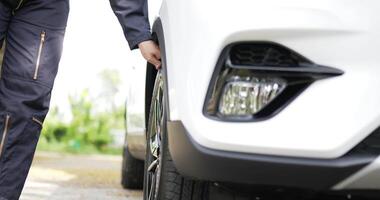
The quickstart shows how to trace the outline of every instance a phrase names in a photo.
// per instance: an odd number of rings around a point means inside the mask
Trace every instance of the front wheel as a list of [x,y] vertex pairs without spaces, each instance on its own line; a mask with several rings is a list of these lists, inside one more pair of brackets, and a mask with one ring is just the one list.
[[209,200],[209,184],[206,182],[188,179],[180,175],[175,167],[168,148],[168,143],[166,135],[166,123],[167,119],[165,104],[166,99],[164,94],[165,90],[162,76],[160,72],[157,75],[153,92],[148,125],[147,138],[146,140],[147,144],[144,179],[144,200]]

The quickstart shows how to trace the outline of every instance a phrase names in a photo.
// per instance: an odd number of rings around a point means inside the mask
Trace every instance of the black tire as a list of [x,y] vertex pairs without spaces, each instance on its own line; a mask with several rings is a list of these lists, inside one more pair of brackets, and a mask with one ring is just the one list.
[[[155,108],[154,107],[154,103],[158,94],[160,84],[159,81],[163,81],[160,73],[158,73],[152,97],[152,104],[149,117],[147,139],[147,147],[145,164],[144,185],[144,200],[208,200],[209,183],[186,178],[179,174],[175,167],[168,148],[168,143],[166,133],[166,118],[165,97],[162,101],[163,106],[163,120],[160,136],[160,146],[158,158],[153,156],[151,152],[150,141],[150,133],[151,133],[153,124],[157,124],[152,122]],[[148,172],[148,168],[152,165],[154,158],[159,161],[160,164],[155,168],[155,172]],[[158,184],[152,184],[155,183],[152,179],[153,175],[158,175]],[[149,195],[154,189],[153,195]],[[152,185],[155,185],[153,189]]]
[[159,194],[160,200],[209,200],[209,183],[201,181],[194,180],[184,177],[180,174],[178,172],[174,165],[173,161],[169,152],[168,147],[167,137],[164,137],[163,144],[162,142],[163,147],[162,156],[163,160],[162,171],[162,175]]
[[143,187],[144,175],[144,161],[140,160],[137,159],[132,156],[127,147],[126,147],[123,154],[122,171],[122,176],[121,183],[124,189],[142,189]]

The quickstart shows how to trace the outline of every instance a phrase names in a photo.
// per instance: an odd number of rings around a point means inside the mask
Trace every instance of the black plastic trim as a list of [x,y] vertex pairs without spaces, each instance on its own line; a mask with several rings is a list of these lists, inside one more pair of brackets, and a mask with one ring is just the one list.
[[217,181],[274,186],[278,186],[302,188],[319,190],[330,189],[335,185],[361,169],[373,161],[378,156],[351,153],[336,159],[314,159],[251,154],[215,150],[204,147],[195,142],[188,133],[181,121],[169,121],[167,125],[168,129],[169,149],[175,165],[178,170],[182,175],[203,180]]
[[[211,79],[209,87],[207,92],[203,109],[203,114],[208,118],[219,121],[236,122],[254,122],[266,120],[274,116],[280,112],[289,104],[309,86],[314,82],[318,80],[342,75],[345,73],[341,70],[330,67],[318,65],[299,54],[284,46],[273,42],[239,42],[237,43],[233,43],[224,48],[217,62],[217,64]],[[282,78],[287,81],[287,86],[283,92],[269,104],[260,111],[252,116],[236,117],[237,116],[230,117],[224,116],[219,113],[215,107],[211,113],[208,108],[218,78],[221,72],[226,68],[233,69],[247,69],[254,72],[259,75]],[[241,44],[253,44],[251,45],[259,44],[261,45],[266,44],[276,46],[292,52],[292,54],[296,55],[303,61],[299,65],[292,67],[266,66],[237,65],[232,63],[230,56],[231,49],[235,46]],[[216,98],[218,103],[222,95],[221,94]]]
[[318,65],[304,64],[297,67],[292,68],[288,67],[264,66],[257,66],[235,65],[233,64],[229,61],[225,64],[231,68],[238,69],[251,69],[249,70],[264,72],[276,75],[284,76],[292,76],[311,77],[315,80],[326,78],[334,76],[338,76],[343,74],[343,71],[334,68]]
[[356,153],[369,154],[380,155],[380,127],[378,127],[362,141],[361,141],[354,149],[350,150]]

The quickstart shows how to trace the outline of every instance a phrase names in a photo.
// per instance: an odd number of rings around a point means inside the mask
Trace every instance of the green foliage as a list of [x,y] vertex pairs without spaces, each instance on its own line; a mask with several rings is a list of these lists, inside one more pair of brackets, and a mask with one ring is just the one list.
[[124,125],[123,118],[124,109],[121,106],[116,108],[111,111],[103,112],[96,112],[94,108],[93,100],[89,97],[89,93],[86,89],[81,95],[73,96],[69,96],[72,118],[69,123],[65,123],[57,107],[51,110],[44,125],[39,145],[39,149],[45,150],[62,151],[67,151],[73,153],[117,153],[121,151],[110,148],[110,144],[114,141],[110,133],[116,129],[122,129]]

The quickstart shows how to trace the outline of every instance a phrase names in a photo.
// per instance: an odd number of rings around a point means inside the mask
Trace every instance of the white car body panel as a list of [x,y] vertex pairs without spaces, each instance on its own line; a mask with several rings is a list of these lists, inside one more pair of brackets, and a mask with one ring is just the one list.
[[[207,148],[239,152],[327,159],[340,157],[361,141],[380,124],[380,112],[372,112],[377,108],[380,101],[380,93],[374,94],[372,91],[380,87],[380,79],[372,75],[380,73],[379,60],[376,49],[380,46],[380,42],[377,38],[380,33],[377,11],[380,7],[380,2],[373,0],[360,1],[350,0],[327,0],[315,1],[287,0],[249,1],[241,0],[229,1],[225,0],[215,1],[194,0],[190,1],[178,0],[165,0],[160,15],[164,27],[168,70],[170,109],[171,120],[181,120],[196,141]],[[297,98],[278,115],[266,121],[251,123],[229,123],[216,121],[206,118],[202,112],[206,94],[215,65],[222,49],[228,44],[240,41],[272,41],[286,46],[317,63],[338,68],[346,72],[343,76],[316,82]]]
[[[182,121],[192,138],[201,145],[210,149],[255,154],[324,159],[334,159],[344,155],[380,126],[380,113],[379,109],[380,95],[380,80],[378,76],[380,72],[378,50],[380,46],[380,20],[378,13],[380,9],[380,1],[372,0],[323,0],[315,1],[293,0],[233,0],[208,0],[164,0],[160,12],[165,38],[170,114],[170,120]],[[344,70],[344,75],[315,82],[302,93],[276,116],[262,122],[242,123],[217,121],[206,117],[203,113],[203,108],[210,81],[222,49],[229,44],[242,41],[270,41],[286,46],[316,63]],[[128,119],[128,132],[142,136],[145,131],[145,64],[142,60],[141,67],[136,67],[136,71],[128,98],[128,118],[134,116],[141,119],[137,124]],[[333,189],[354,189],[373,188],[380,189],[379,183],[374,184],[375,180],[370,181],[365,179],[380,171],[380,161],[378,160],[338,185]]]

